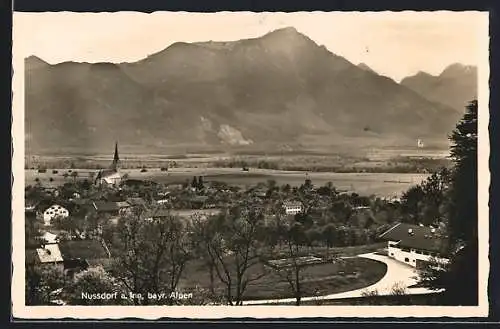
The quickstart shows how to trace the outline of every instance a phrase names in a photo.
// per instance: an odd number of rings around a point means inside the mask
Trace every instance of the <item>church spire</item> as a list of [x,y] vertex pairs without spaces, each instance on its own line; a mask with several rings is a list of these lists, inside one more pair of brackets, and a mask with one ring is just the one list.
[[113,168],[116,169],[117,169],[119,161],[118,147],[118,143],[116,142],[115,142],[115,151],[113,161]]

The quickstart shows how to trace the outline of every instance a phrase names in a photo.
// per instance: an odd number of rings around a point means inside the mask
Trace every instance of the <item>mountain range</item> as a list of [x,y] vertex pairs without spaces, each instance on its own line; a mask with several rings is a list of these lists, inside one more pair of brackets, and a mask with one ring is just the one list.
[[163,50],[134,63],[86,63],[66,62],[53,65],[33,56],[25,59],[25,137],[28,150],[33,153],[53,152],[57,150],[108,151],[116,139],[123,146],[139,152],[173,149],[185,152],[207,150],[305,150],[318,149],[332,151],[343,147],[348,149],[379,146],[414,146],[418,138],[441,145],[447,143],[447,136],[460,117],[460,113],[446,102],[433,100],[405,84],[400,84],[369,69],[357,66],[317,44],[293,27],[273,31],[261,37],[228,42],[177,42]]
[[477,73],[477,67],[456,63],[446,67],[438,77],[425,72],[419,72],[415,75],[404,78],[401,82],[401,85],[408,87],[431,101],[438,102],[453,108],[460,113],[464,113],[466,105],[472,100],[477,98]]

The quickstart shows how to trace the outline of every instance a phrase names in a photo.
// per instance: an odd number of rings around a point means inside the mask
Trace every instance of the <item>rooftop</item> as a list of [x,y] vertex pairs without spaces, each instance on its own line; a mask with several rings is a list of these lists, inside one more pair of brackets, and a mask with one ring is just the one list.
[[96,179],[98,179],[113,176],[119,173],[114,169],[105,169],[100,171],[99,171],[96,177]]
[[283,202],[283,205],[287,207],[295,207],[302,206],[302,203],[299,201],[287,201]]
[[155,218],[168,217],[173,216],[173,215],[169,209],[158,207],[158,208],[147,211],[144,212],[142,216],[144,218]]
[[398,223],[379,236],[382,239],[390,241],[395,241],[399,242],[399,246],[430,251],[440,251],[441,248],[446,238],[440,234],[437,230],[431,227],[415,225],[403,223]]
[[65,259],[72,259],[79,258],[89,260],[93,259],[97,259],[108,258],[108,254],[103,246],[99,241],[95,240],[73,240],[69,241],[64,241],[60,243],[60,247],[61,253]]
[[121,209],[122,208],[126,208],[131,206],[128,202],[124,201],[118,201],[120,202],[116,202],[117,207]]
[[50,232],[45,232],[41,237],[42,239],[46,241],[47,244],[50,244],[57,243],[57,235]]
[[130,205],[133,206],[141,206],[146,204],[145,200],[141,198],[128,198],[126,202]]
[[49,263],[62,262],[63,260],[61,252],[58,245],[56,244],[48,244],[41,248],[37,248],[36,250],[40,263]]
[[120,209],[117,203],[115,202],[98,201],[95,201],[94,200],[93,205],[96,211],[101,212],[108,212],[117,211]]

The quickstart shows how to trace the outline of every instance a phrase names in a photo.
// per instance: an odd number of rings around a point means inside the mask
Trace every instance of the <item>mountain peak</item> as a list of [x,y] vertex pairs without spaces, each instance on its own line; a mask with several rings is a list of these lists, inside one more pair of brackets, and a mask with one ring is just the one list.
[[309,39],[307,36],[300,32],[294,27],[289,26],[289,27],[280,28],[270,32],[263,36],[264,38],[267,37],[275,37],[294,38]]
[[292,26],[289,26],[281,28],[275,30],[269,33],[279,33],[296,34],[300,34],[296,28]]
[[466,65],[459,63],[453,63],[445,68],[440,75],[442,77],[455,77],[470,73],[475,73],[476,69],[476,67],[471,65]]
[[438,102],[451,107],[461,114],[464,107],[470,100],[475,98],[477,94],[477,72],[475,67],[456,63],[450,65],[439,75],[434,75],[421,71],[412,76],[407,77],[401,80],[401,84],[411,89],[422,96],[433,102]]
[[51,65],[40,58],[34,55],[28,56],[30,57],[25,58],[25,66],[31,69],[41,67],[47,66]]
[[428,77],[433,75],[429,73],[424,71],[419,71],[413,76],[424,77]]
[[373,69],[366,64],[362,62],[357,65],[358,67],[359,68],[364,70],[367,71],[374,73],[376,73]]

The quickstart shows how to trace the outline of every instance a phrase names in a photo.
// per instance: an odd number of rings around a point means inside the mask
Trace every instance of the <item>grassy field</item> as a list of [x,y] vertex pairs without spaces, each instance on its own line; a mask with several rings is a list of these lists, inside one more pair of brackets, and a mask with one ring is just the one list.
[[[366,195],[374,194],[380,196],[393,196],[405,191],[410,187],[421,182],[427,178],[429,174],[418,174],[370,173],[310,173],[294,171],[285,171],[262,169],[256,169],[249,172],[244,172],[236,168],[172,168],[166,173],[157,168],[151,168],[141,173],[139,169],[128,169],[121,172],[128,174],[129,178],[148,180],[166,184],[183,182],[187,180],[191,181],[193,176],[204,176],[204,182],[219,181],[244,187],[274,179],[279,185],[286,184],[293,186],[298,186],[303,183],[307,176],[315,186],[321,186],[331,181],[337,189],[347,190]],[[64,184],[64,182],[73,180],[72,176],[64,179],[63,174],[69,170],[59,169],[56,174],[52,173],[52,169],[48,169],[46,173],[40,173],[35,170],[25,170],[25,185],[35,185],[35,178],[39,179],[42,185],[52,187]],[[78,174],[77,179],[89,179],[89,173],[96,173],[95,170],[74,169]]]
[[[123,168],[153,168],[157,167],[194,168],[211,167],[240,168],[244,166],[255,168],[261,168],[291,170],[306,170],[322,172],[418,172],[418,168],[431,169],[448,164],[449,149],[429,149],[407,148],[388,149],[374,148],[362,149],[356,147],[346,152],[315,152],[311,150],[294,151],[284,152],[270,148],[266,151],[259,152],[253,151],[209,153],[179,153],[147,154],[120,152],[121,164]],[[113,152],[103,154],[79,154],[25,155],[25,168],[87,168],[92,169],[105,168],[111,163]]]
[[[383,263],[363,258],[349,258],[332,263],[320,264],[308,266],[301,272],[303,293],[304,296],[322,295],[334,293],[338,293],[366,287],[380,280],[385,274],[387,270],[387,266]],[[263,277],[256,281],[249,284],[244,299],[248,300],[282,298],[294,297],[287,281],[268,268],[269,272]],[[210,278],[205,264],[193,262],[184,271],[185,275],[178,284],[180,289],[191,287],[198,285],[205,288],[209,287]],[[248,275],[252,276],[260,274],[264,269],[264,265],[252,267],[248,271]],[[215,288],[216,294],[224,294],[225,288],[216,278]]]

